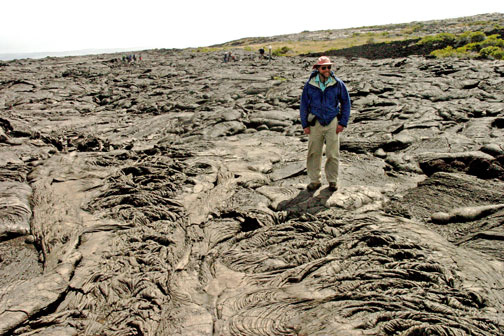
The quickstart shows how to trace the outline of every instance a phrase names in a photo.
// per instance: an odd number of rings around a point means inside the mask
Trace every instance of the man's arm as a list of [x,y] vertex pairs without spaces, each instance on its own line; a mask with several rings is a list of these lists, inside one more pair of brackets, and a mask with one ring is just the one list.
[[339,125],[346,127],[348,123],[350,115],[351,106],[351,102],[349,94],[347,89],[344,83],[341,80],[341,87],[339,101],[340,99],[341,109],[341,117],[339,121]]
[[303,129],[309,128],[309,124],[307,119],[309,111],[309,98],[306,85],[305,83],[301,97],[300,106],[300,118]]

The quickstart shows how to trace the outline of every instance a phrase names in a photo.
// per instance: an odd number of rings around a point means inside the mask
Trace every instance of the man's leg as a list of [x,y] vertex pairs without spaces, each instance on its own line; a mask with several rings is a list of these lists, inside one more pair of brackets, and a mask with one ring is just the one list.
[[339,167],[340,151],[340,134],[336,134],[336,129],[338,122],[336,117],[330,124],[325,135],[326,143],[326,157],[327,159],[325,167],[326,178],[329,183],[334,182],[337,186],[338,179]]
[[322,127],[317,120],[315,126],[310,126],[310,130],[308,146],[307,163],[307,172],[311,183],[320,183],[321,175],[321,169],[322,153],[324,141],[322,130]]

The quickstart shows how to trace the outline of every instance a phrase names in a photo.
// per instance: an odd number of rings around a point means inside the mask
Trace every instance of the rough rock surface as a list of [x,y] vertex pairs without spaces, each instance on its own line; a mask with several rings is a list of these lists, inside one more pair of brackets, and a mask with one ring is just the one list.
[[353,103],[351,122],[343,134],[339,190],[332,194],[325,185],[315,193],[306,191],[305,159],[307,143],[298,119],[299,97],[315,58],[305,57],[279,58],[269,62],[244,51],[234,53],[241,61],[222,63],[222,54],[159,50],[142,53],[142,62],[122,63],[112,55],[10,61],[0,66],[0,307],[0,335],[500,335],[504,334],[504,62],[493,61],[424,59],[420,57],[375,60],[334,58],[336,75],[347,83]]

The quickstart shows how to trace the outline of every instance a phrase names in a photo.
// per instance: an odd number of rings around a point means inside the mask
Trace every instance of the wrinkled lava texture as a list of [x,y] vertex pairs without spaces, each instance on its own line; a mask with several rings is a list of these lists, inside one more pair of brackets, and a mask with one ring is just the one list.
[[237,61],[224,63],[222,53],[185,50],[157,50],[142,52],[142,61],[122,62],[118,54],[11,61],[0,65],[0,335],[455,335],[504,335],[504,62],[491,60],[438,60],[415,56],[379,60],[333,57],[335,74],[347,84],[352,101],[352,117],[342,136],[339,190],[332,193],[325,182],[317,192],[308,192],[305,165],[307,142],[299,121],[299,99],[316,57],[282,57],[267,61],[247,51],[235,51]]

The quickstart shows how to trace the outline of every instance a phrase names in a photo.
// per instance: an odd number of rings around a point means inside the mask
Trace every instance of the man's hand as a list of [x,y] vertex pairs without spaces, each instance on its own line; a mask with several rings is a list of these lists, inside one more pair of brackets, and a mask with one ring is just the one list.
[[304,134],[310,134],[310,127],[306,127],[305,129],[304,127]]
[[339,124],[338,125],[336,129],[336,132],[337,134],[343,132],[345,128],[345,127]]

